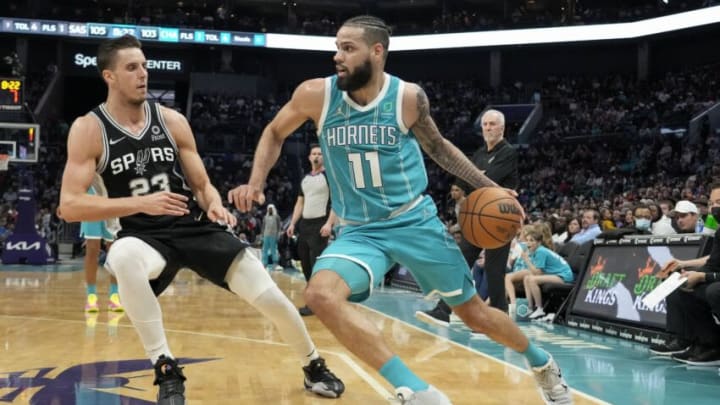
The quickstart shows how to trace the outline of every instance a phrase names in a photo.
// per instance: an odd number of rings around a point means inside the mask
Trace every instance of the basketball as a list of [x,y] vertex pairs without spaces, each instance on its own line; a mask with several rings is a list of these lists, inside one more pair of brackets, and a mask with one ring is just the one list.
[[469,243],[481,248],[492,249],[501,247],[510,242],[516,235],[522,224],[522,207],[516,199],[504,189],[493,187],[485,187],[473,191],[465,200],[461,206],[458,220],[464,237]]

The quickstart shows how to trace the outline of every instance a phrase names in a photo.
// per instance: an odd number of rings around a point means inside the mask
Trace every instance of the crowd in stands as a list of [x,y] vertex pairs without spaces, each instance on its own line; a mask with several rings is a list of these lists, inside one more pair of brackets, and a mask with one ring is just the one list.
[[381,7],[363,3],[330,11],[322,4],[287,2],[258,6],[235,4],[229,7],[226,1],[191,1],[163,4],[130,3],[126,5],[116,3],[92,2],[85,8],[73,2],[56,1],[48,8],[27,9],[26,2],[11,0],[6,6],[9,16],[79,21],[87,21],[154,26],[159,25],[258,32],[275,32],[320,35],[333,35],[342,21],[354,15],[368,13],[382,16],[392,27],[396,34],[441,33],[499,29],[553,26],[632,21],[716,5],[717,0],[693,0],[671,1],[666,4],[656,0],[615,1],[527,2],[518,1],[476,4],[460,2],[439,1],[434,4],[394,8],[391,1]]
[[[705,127],[697,138],[661,132],[663,125],[687,123],[693,115],[719,101],[719,78],[715,65],[678,73],[671,73],[660,79],[639,84],[629,79],[611,75],[595,79],[549,78],[540,89],[540,98],[545,107],[545,116],[533,137],[519,148],[521,185],[518,192],[530,220],[539,219],[555,222],[554,218],[563,217],[565,225],[585,209],[608,209],[617,221],[642,200],[695,200],[708,194],[705,188],[712,167],[720,162],[720,136]],[[227,95],[194,95],[191,111],[191,122],[209,173],[223,196],[232,187],[247,180],[252,162],[252,151],[264,126],[277,111],[290,92],[283,92],[267,99],[238,98]],[[482,142],[473,125],[478,114],[490,105],[523,101],[532,92],[520,83],[496,89],[483,89],[475,83],[466,81],[432,82],[420,82],[430,98],[431,112],[445,136],[470,155]],[[61,120],[44,125],[41,161],[33,168],[39,208],[52,209],[57,202],[68,124]],[[271,173],[267,190],[267,201],[275,204],[283,219],[290,214],[297,192],[297,179],[291,175],[303,164],[302,157],[285,156]],[[449,193],[450,176],[428,159],[429,191],[437,203],[441,217],[448,222],[452,221],[454,209]],[[260,230],[264,207],[240,216],[238,230],[254,242]],[[0,195],[4,194],[3,203],[7,208],[17,184],[6,175],[0,185]],[[309,123],[299,131],[302,142],[309,143],[315,134]],[[584,137],[582,142],[573,142],[576,137]]]
[[668,73],[663,79],[639,83],[630,77],[608,76],[601,78],[582,78],[550,77],[543,85],[542,94],[545,108],[546,126],[540,133],[546,140],[557,141],[557,137],[607,134],[634,135],[644,138],[661,127],[684,127],[693,116],[713,105],[720,93],[720,83],[717,64],[679,72]]

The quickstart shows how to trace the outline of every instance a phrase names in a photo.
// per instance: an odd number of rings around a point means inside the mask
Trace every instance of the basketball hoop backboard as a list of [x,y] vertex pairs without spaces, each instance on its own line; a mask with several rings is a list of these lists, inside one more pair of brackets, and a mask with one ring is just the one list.
[[12,123],[0,122],[0,154],[8,154],[11,162],[34,163],[38,161],[38,155],[40,143],[40,127],[38,124],[26,123]]

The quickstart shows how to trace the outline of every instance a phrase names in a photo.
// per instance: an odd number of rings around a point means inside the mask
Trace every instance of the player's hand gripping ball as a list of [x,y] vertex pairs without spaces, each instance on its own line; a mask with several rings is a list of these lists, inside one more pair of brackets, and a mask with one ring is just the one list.
[[523,218],[523,210],[517,199],[502,188],[492,187],[485,187],[473,191],[465,200],[461,206],[458,220],[464,237],[468,242],[478,247],[488,249],[498,248],[507,244],[515,237],[522,224]]

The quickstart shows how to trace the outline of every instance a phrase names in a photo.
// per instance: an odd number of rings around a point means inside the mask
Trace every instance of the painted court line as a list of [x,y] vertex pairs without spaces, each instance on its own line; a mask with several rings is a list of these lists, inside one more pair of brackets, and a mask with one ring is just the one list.
[[[330,354],[340,359],[373,389],[382,398],[388,400],[394,396],[376,379],[369,374],[347,354],[328,350],[318,349],[319,352]],[[166,332],[180,334],[205,337],[217,338],[248,342],[278,346],[288,346],[286,343],[228,335],[213,333],[191,331],[172,329],[165,329]],[[20,316],[16,315],[4,315],[0,314],[0,318],[16,319],[20,320],[62,322],[78,323],[84,325],[86,321],[80,320],[60,319],[41,317]],[[116,325],[119,327],[130,329],[134,329],[133,325]],[[106,325],[109,323],[97,321],[97,324]]]
[[[471,347],[465,346],[439,334],[433,333],[416,326],[406,321],[389,315],[373,308],[371,308],[363,304],[359,304],[369,310],[385,317],[396,320],[404,324],[410,328],[423,333],[440,339],[446,341],[452,345],[479,355],[483,357],[501,364],[502,365],[511,367],[532,377],[532,373],[528,370],[489,355]],[[600,399],[571,387],[572,392],[586,399],[594,401],[601,405],[613,405]]]

